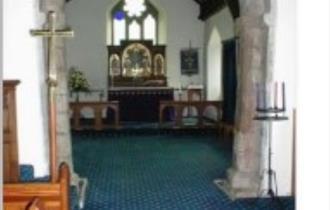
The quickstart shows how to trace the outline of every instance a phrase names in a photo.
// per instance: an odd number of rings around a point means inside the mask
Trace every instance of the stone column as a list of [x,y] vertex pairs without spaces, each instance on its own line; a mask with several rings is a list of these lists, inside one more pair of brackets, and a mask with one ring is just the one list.
[[[68,74],[66,65],[65,54],[65,41],[59,38],[56,43],[56,62],[58,74],[57,101],[57,115],[58,157],[58,163],[65,162],[69,165],[71,174],[71,185],[77,186],[80,197],[85,189],[87,183],[87,179],[83,179],[78,176],[74,171],[72,156],[72,146],[70,129],[69,116],[68,89],[67,76]],[[41,10],[46,14],[50,11],[55,11],[57,16],[56,24],[56,28],[62,29],[66,27],[66,24],[64,10],[65,0],[41,0]],[[80,198],[80,205],[82,206],[83,201],[81,197]]]
[[257,196],[260,183],[261,183],[262,157],[263,140],[265,136],[262,123],[254,120],[256,104],[256,96],[255,83],[266,81],[267,75],[267,48],[268,28],[264,21],[264,15],[267,9],[266,0],[240,0],[240,16],[236,21],[236,25],[239,38],[238,68],[237,71],[237,89],[236,128],[234,139],[233,156],[233,165],[227,172],[227,180],[215,180],[215,183],[232,198],[253,197]]

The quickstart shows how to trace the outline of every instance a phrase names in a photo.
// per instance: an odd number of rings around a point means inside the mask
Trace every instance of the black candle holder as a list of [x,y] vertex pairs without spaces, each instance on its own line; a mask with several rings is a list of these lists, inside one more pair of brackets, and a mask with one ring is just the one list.
[[[270,197],[272,202],[276,202],[279,206],[280,209],[284,209],[283,205],[280,200],[278,196],[277,189],[277,185],[276,172],[272,168],[272,153],[273,155],[272,148],[272,122],[277,121],[281,121],[288,120],[288,117],[284,115],[286,111],[285,98],[285,85],[286,84],[282,83],[282,93],[278,94],[277,88],[278,88],[277,81],[274,86],[274,94],[270,94],[273,92],[270,90],[266,91],[266,85],[262,86],[259,84],[257,84],[257,100],[256,115],[253,120],[264,121],[268,123],[268,166],[266,170],[266,174],[262,174],[262,181],[267,174],[268,181],[266,190],[262,190],[261,193],[259,191],[259,197],[262,197],[266,192],[266,196]],[[268,105],[266,102],[267,100],[272,101],[272,95],[274,98],[274,104]],[[278,99],[279,94],[282,101],[281,107],[279,109]],[[272,182],[275,184],[276,190],[274,191]]]

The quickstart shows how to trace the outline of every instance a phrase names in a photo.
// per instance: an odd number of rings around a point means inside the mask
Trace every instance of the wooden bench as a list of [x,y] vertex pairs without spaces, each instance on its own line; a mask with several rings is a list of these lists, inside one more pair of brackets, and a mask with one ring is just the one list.
[[[116,128],[116,129],[120,128],[120,114],[119,103],[118,101],[102,102],[96,101],[98,102],[74,102],[70,103],[70,108],[73,112],[73,129],[75,130],[92,129],[97,130],[101,130],[109,128]],[[82,125],[81,121],[81,111],[85,108],[89,108],[94,111],[93,112],[94,116],[94,121],[93,125]],[[109,109],[113,110],[114,114],[114,122],[112,125],[106,124],[103,122],[102,111]]]
[[3,191],[4,210],[23,210],[31,208],[36,205],[36,199],[40,201],[43,205],[42,210],[70,210],[69,192],[70,180],[70,175],[69,168],[67,164],[61,164],[59,171],[59,177],[56,182],[34,183],[9,183],[4,184]]
[[34,198],[36,199],[32,199],[34,200],[28,205],[27,210],[45,210],[45,206],[43,202],[39,200],[41,199],[37,198]]
[[215,120],[214,127],[216,127],[220,118],[221,114],[222,106],[222,102],[220,101],[162,101],[160,102],[159,113],[159,124],[161,127],[164,123],[164,110],[167,108],[173,108],[176,114],[175,115],[175,126],[176,128],[180,128],[185,127],[184,123],[183,122],[183,112],[185,108],[196,108],[197,112],[197,123],[195,127],[200,128],[209,127],[213,125],[208,125],[204,123],[204,113],[208,107],[214,107],[217,113],[217,119]]
[[16,114],[17,116],[16,107],[16,87],[20,82],[17,80],[5,80],[3,83],[3,180],[5,183],[9,182],[13,183],[19,181],[19,176],[20,172],[19,172],[18,149],[17,129]]
[[[51,182],[33,183],[19,183],[19,166],[17,149],[16,109],[15,96],[15,86],[19,83],[16,79],[15,81],[4,81],[4,97],[3,110],[5,114],[4,121],[4,139],[3,146],[5,150],[4,157],[5,170],[4,171],[3,200],[3,206],[5,210],[27,210],[25,209],[35,210],[39,208],[41,210],[69,210],[69,194],[70,174],[68,165],[64,164],[61,165],[59,170],[56,174],[51,170]],[[50,160],[52,165],[56,166],[56,161],[51,155]],[[54,151],[52,154],[56,154],[56,147]],[[53,147],[51,146],[50,150],[53,151]]]

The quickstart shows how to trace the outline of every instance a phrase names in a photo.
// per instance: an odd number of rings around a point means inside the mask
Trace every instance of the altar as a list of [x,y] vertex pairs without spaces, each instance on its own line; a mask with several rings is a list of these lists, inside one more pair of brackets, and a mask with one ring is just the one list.
[[[165,100],[173,100],[174,96],[174,88],[167,87],[166,66],[166,46],[155,44],[150,40],[122,40],[120,45],[111,45],[107,46],[108,52],[108,101],[118,101],[120,108],[120,121],[125,122],[158,122],[159,109],[160,101]],[[108,117],[111,118],[112,116],[111,110],[108,110]]]
[[[174,89],[169,87],[113,87],[108,89],[108,101],[119,101],[121,121],[124,122],[159,122],[159,109],[160,101],[173,100],[174,96]],[[170,117],[170,113],[165,113],[165,119]],[[108,118],[112,115],[109,111],[108,113]]]

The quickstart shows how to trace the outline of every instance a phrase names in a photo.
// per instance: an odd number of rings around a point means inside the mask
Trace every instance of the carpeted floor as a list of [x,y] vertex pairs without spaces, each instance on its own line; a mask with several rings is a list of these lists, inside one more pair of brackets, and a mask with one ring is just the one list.
[[[223,144],[212,135],[175,135],[171,134],[151,135],[116,136],[96,133],[90,134],[73,134],[73,148],[76,172],[89,179],[89,183],[85,210],[152,210],[156,209],[167,210],[246,210],[277,209],[275,205],[264,207],[270,201],[262,198],[256,202],[252,200],[243,200],[231,201],[224,193],[217,189],[213,183],[214,178],[224,177],[226,169],[231,165],[231,150],[230,146]],[[286,210],[294,210],[294,202],[292,198],[282,198]]]

